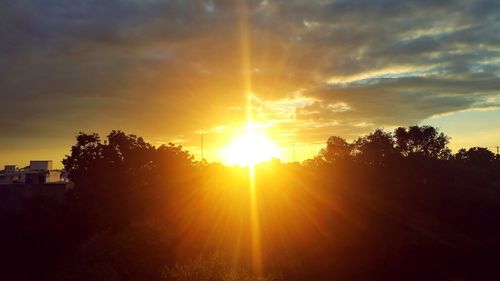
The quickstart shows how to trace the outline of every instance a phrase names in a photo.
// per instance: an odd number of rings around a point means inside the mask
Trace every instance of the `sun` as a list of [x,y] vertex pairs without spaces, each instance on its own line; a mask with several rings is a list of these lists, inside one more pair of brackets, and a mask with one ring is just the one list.
[[247,167],[248,166],[253,166],[261,162],[268,161],[274,158],[279,158],[280,155],[278,147],[264,134],[255,130],[248,128],[246,132],[243,134],[234,138],[229,145],[222,149],[221,155],[225,164],[230,165],[235,165]]

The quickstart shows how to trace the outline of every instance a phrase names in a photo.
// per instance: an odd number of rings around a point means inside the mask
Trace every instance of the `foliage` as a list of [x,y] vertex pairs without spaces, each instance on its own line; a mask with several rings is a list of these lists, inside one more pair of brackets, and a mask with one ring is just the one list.
[[71,149],[71,153],[63,161],[65,168],[69,173],[69,178],[74,184],[74,188],[68,195],[70,201],[76,212],[80,212],[83,220],[89,223],[89,228],[123,227],[134,217],[149,211],[151,206],[163,203],[156,200],[161,198],[157,196],[163,190],[189,178],[194,157],[180,147],[173,144],[165,145],[156,148],[135,135],[128,135],[120,131],[112,131],[107,137],[107,141],[102,143],[98,135],[80,133],[77,137],[77,142]]
[[363,162],[369,164],[383,164],[387,161],[391,160],[396,155],[396,151],[394,147],[394,141],[391,134],[383,131],[381,129],[377,129],[372,133],[364,137],[360,137],[354,144],[355,150],[355,155]]
[[330,163],[338,161],[342,161],[348,159],[352,153],[353,145],[349,144],[347,141],[342,138],[336,136],[332,136],[327,140],[326,147],[320,151],[319,156],[325,161]]
[[495,155],[489,150],[485,148],[477,147],[472,147],[467,150],[465,149],[460,149],[455,156],[455,159],[463,164],[472,166],[473,167],[485,168],[489,167],[494,164],[495,160]]
[[403,156],[407,157],[414,156],[418,156],[431,159],[448,159],[450,156],[450,150],[447,146],[450,138],[437,130],[437,129],[431,126],[412,126],[407,129],[400,127],[394,130],[394,134],[396,147]]
[[240,268],[231,267],[224,256],[219,253],[208,256],[200,256],[186,264],[180,265],[178,264],[173,267],[167,268],[162,272],[162,280],[169,281],[277,281],[281,280],[280,276],[272,274],[264,276],[258,276],[250,274],[249,272]]
[[[353,141],[331,136],[318,155],[302,164],[273,161],[255,166],[252,180],[255,186],[250,185],[251,175],[247,169],[226,167],[220,164],[198,163],[182,147],[171,144],[155,147],[135,135],[113,130],[103,142],[97,134],[80,134],[64,162],[75,187],[67,193],[64,205],[46,198],[33,198],[24,203],[25,208],[16,214],[0,209],[0,219],[3,229],[0,235],[2,280],[171,280],[175,281],[258,280],[500,280],[497,263],[500,257],[500,159],[487,149],[478,147],[463,149],[453,156],[447,146],[449,138],[435,128],[427,126],[413,126],[388,132],[379,129]],[[246,269],[253,259],[255,222],[259,222],[262,272],[280,273],[256,276]],[[0,203],[15,199],[16,195],[0,188]],[[226,256],[212,254],[223,251]]]
[[73,281],[93,280],[160,280],[160,269],[173,258],[169,254],[173,246],[174,237],[172,233],[165,224],[160,221],[153,221],[149,221],[135,222],[119,232],[106,231],[96,234],[86,241],[78,250],[76,254],[62,265],[59,271],[49,279],[56,281],[59,280],[75,280]]
[[389,162],[393,162],[402,157],[407,158],[442,160],[446,160],[451,158],[451,150],[447,147],[450,138],[431,126],[415,126],[407,128],[399,127],[392,134],[379,129],[350,143],[338,136],[333,136],[329,137],[325,148],[321,150],[317,157],[307,161],[310,164],[317,164],[322,162],[329,163],[351,161],[356,161],[370,165],[384,165]]

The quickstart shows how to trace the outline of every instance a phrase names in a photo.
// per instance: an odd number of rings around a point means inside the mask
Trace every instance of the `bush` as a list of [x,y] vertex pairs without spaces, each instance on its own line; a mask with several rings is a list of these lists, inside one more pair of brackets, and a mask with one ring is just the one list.
[[214,254],[208,257],[204,256],[201,256],[184,265],[179,265],[169,268],[167,267],[162,273],[162,280],[169,281],[277,281],[283,279],[278,275],[271,274],[264,276],[258,276],[250,274],[249,271],[229,265],[223,255],[218,254]]

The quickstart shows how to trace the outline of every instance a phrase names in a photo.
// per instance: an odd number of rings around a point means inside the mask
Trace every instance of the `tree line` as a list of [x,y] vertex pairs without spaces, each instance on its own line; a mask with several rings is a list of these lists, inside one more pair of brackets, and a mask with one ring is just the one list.
[[[48,198],[34,198],[21,213],[0,212],[1,278],[8,280],[238,280],[495,280],[500,277],[497,270],[500,253],[500,158],[485,148],[475,147],[452,153],[448,146],[450,138],[432,126],[413,126],[388,132],[380,129],[352,141],[332,135],[318,155],[301,163],[266,162],[255,166],[255,191],[249,188],[250,175],[246,169],[198,161],[180,145],[171,144],[155,147],[138,136],[114,130],[103,141],[98,134],[79,133],[63,163],[73,184],[62,204]],[[255,221],[259,223],[261,273],[253,270]]]
[[474,167],[489,167],[499,160],[498,156],[486,148],[482,147],[474,147],[467,149],[462,148],[456,154],[452,154],[448,146],[450,138],[434,127],[430,126],[411,126],[408,128],[398,127],[392,132],[386,132],[381,129],[377,129],[373,132],[350,143],[341,137],[335,136],[330,137],[326,143],[326,147],[321,150],[319,154],[307,162],[320,162],[331,163],[339,161],[351,160],[376,165],[382,165],[390,161],[394,161],[398,158],[404,158],[408,160],[453,160]]

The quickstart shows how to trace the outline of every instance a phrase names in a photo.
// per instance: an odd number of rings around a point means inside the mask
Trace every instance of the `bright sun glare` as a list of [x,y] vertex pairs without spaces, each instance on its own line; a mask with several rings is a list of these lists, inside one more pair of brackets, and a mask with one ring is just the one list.
[[279,157],[279,150],[265,134],[249,129],[244,134],[234,138],[228,146],[222,150],[222,156],[225,163],[229,165],[250,166]]

